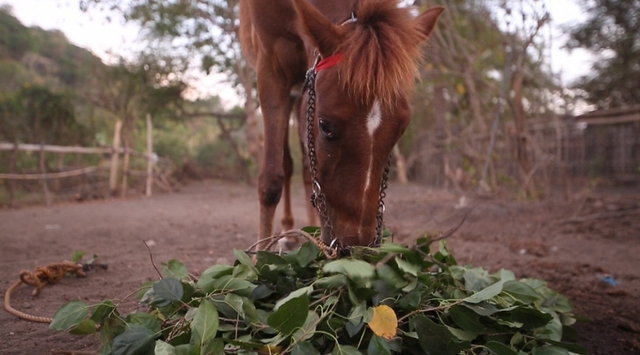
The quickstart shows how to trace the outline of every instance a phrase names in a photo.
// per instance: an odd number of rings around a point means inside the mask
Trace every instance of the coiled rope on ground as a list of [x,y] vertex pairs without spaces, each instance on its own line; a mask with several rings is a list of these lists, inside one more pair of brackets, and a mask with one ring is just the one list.
[[44,317],[34,316],[17,310],[11,306],[11,295],[22,283],[36,287],[32,292],[32,296],[37,296],[44,286],[56,283],[62,279],[68,274],[74,275],[78,277],[85,277],[86,275],[83,269],[83,265],[74,263],[69,261],[37,267],[34,271],[22,271],[20,274],[20,280],[15,283],[5,292],[4,303],[4,308],[10,313],[20,318],[34,322],[45,323],[51,323],[53,319],[48,317]]

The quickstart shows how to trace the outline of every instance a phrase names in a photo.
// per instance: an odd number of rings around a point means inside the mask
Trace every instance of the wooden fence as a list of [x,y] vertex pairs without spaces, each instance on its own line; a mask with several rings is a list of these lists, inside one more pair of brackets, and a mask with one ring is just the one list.
[[[640,186],[640,106],[621,109],[595,111],[580,116],[548,117],[529,121],[529,131],[526,135],[532,167],[530,175],[540,182],[539,187],[544,190],[545,196],[549,193],[552,186],[564,186],[566,191],[572,184],[596,180],[609,185],[631,184]],[[421,149],[417,159],[412,165],[411,178],[428,185],[473,188],[478,182],[480,161],[484,163],[488,138],[483,136],[471,137],[462,142],[457,140],[455,145],[449,146],[432,131],[420,139]],[[509,123],[502,123],[491,159],[490,179],[502,186],[515,186],[521,182],[520,170],[514,159],[514,138],[509,133]]]
[[[171,191],[171,187],[166,178],[159,170],[157,163],[160,158],[153,152],[152,129],[151,117],[147,115],[147,152],[141,152],[120,147],[120,138],[122,125],[122,121],[117,121],[115,125],[113,142],[112,146],[97,147],[62,146],[39,144],[24,144],[0,142],[0,151],[13,151],[9,165],[9,173],[0,173],[0,180],[37,180],[41,181],[47,204],[50,205],[52,201],[52,196],[47,182],[52,179],[59,179],[90,174],[105,169],[100,166],[91,166],[67,171],[53,172],[47,171],[45,161],[45,152],[64,154],[89,154],[110,155],[109,174],[109,194],[114,195],[118,188],[118,179],[120,164],[120,156],[123,156],[121,188],[121,196],[124,197],[128,188],[128,175],[146,175],[145,195],[151,196],[154,182],[165,191]],[[39,152],[39,173],[20,174],[15,171],[15,162],[18,151],[31,152]],[[129,162],[131,156],[146,159],[147,167],[145,172],[131,171]],[[9,189],[14,190],[13,184],[9,183]],[[13,200],[13,191],[10,191],[10,199]]]

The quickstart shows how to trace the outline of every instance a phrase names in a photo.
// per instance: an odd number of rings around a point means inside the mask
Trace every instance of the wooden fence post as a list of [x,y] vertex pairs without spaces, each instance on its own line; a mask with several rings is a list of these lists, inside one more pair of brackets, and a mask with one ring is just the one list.
[[115,125],[112,152],[110,169],[109,190],[109,195],[114,196],[116,192],[117,188],[117,178],[118,168],[119,154],[118,152],[120,144],[120,134],[122,126],[122,121],[118,120]]
[[152,196],[153,171],[153,164],[155,163],[153,159],[153,144],[152,131],[153,127],[151,118],[151,114],[146,114],[147,134],[147,169],[146,192],[146,196]]
[[[14,146],[13,151],[12,151],[9,163],[9,174],[16,174],[16,165],[18,150],[18,143],[15,141]],[[14,207],[15,184],[14,180],[9,179],[7,181],[9,188],[9,207]]]
[[126,196],[126,195],[128,188],[128,179],[130,172],[130,150],[129,143],[125,142],[124,146],[125,150],[123,160],[122,182],[121,191],[121,198],[127,197]]
[[46,206],[50,206],[52,202],[51,194],[48,187],[45,164],[45,155],[44,144],[41,144],[41,147],[39,160],[39,164],[41,172],[44,175],[42,179],[43,190],[44,190],[46,201]]

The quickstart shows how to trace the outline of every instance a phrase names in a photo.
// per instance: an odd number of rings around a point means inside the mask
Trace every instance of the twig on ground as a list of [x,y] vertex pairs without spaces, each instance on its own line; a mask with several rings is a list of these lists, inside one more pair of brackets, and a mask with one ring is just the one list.
[[144,245],[147,247],[152,265],[158,274],[161,279],[163,279],[164,278],[162,274],[157,267],[154,261],[153,256],[153,255],[149,246],[146,242],[147,241],[143,241]]

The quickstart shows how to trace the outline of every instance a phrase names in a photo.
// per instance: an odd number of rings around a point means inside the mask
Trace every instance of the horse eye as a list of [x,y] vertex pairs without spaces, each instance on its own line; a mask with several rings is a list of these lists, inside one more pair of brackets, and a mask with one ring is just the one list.
[[324,137],[325,136],[328,140],[333,140],[336,138],[334,132],[332,131],[332,127],[330,123],[323,119],[319,119],[319,127],[320,131]]

